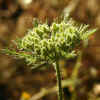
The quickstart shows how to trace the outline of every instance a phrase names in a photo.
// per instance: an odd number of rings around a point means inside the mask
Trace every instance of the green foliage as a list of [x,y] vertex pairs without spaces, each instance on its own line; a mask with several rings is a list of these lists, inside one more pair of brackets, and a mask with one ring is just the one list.
[[89,25],[83,25],[76,24],[76,22],[71,19],[67,18],[69,17],[64,17],[62,21],[58,22],[54,22],[49,26],[47,23],[41,24],[36,20],[34,20],[34,28],[28,31],[28,32],[23,38],[19,39],[16,40],[16,43],[17,49],[12,48],[8,49],[4,49],[3,52],[7,53],[6,54],[15,56],[19,58],[25,59],[28,64],[32,64],[32,65],[44,62],[44,63],[48,63],[50,64],[55,62],[61,58],[63,58],[68,59],[77,55],[78,53],[76,49],[76,48],[80,46],[81,43],[88,39],[89,36],[97,30],[93,29],[95,30],[88,30]]

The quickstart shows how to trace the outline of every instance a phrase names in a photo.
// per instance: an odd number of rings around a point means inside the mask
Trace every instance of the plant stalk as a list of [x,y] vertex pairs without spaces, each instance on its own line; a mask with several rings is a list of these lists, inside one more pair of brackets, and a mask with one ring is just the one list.
[[63,100],[63,93],[62,89],[61,76],[59,65],[57,60],[53,65],[54,65],[56,72],[57,81],[58,89],[58,100]]

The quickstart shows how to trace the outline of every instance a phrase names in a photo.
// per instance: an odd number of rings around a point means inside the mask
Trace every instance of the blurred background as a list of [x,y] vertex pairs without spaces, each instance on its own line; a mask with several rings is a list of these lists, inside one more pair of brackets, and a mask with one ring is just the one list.
[[[63,68],[62,72],[63,86],[65,100],[100,100],[100,46],[100,0],[0,0],[0,49],[4,48],[12,44],[12,40],[14,40],[18,37],[22,37],[26,34],[27,30],[32,28],[33,26],[32,22],[33,18],[37,18],[41,21],[43,22],[47,19],[50,24],[53,20],[58,17],[64,12],[66,13],[69,12],[72,18],[81,23],[88,24],[90,24],[90,28],[98,28],[97,32],[93,35],[90,37],[88,47],[82,50],[82,56],[79,60],[78,58],[72,59],[68,61],[61,61],[60,63]],[[0,99],[3,100],[57,100],[57,94],[54,88],[56,85],[56,76],[53,67],[51,67],[45,68],[45,67],[38,70],[32,70],[26,65],[24,61],[20,60],[12,59],[14,58],[4,55],[0,54]],[[80,62],[80,66],[76,63]],[[74,74],[74,78],[73,80],[73,76]]]

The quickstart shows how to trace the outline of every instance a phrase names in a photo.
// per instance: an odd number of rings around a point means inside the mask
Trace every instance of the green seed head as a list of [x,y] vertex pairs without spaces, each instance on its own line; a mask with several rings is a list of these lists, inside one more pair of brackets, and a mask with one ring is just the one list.
[[[8,50],[6,53],[10,55],[12,54],[12,55],[16,56],[20,58],[21,57],[25,59],[29,64],[33,64],[37,63],[44,62],[52,63],[61,58],[63,58],[68,59],[77,55],[77,52],[75,50],[77,46],[80,46],[80,42],[81,43],[88,39],[89,36],[97,30],[93,29],[95,30],[88,30],[88,25],[75,25],[75,22],[71,19],[72,20],[68,19],[67,21],[65,20],[67,18],[63,18],[65,19],[60,22],[58,24],[57,22],[53,22],[50,26],[46,24],[36,24],[34,28],[27,33],[23,38],[16,42],[16,47],[17,45],[18,50],[14,50],[14,53],[12,50]],[[31,52],[27,53],[28,49]],[[23,49],[23,54],[22,52]]]

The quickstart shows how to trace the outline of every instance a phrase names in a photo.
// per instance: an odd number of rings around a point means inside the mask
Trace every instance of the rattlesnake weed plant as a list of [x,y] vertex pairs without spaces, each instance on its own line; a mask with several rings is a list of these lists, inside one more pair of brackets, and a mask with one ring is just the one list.
[[61,83],[61,75],[59,65],[59,60],[62,59],[69,59],[78,55],[78,51],[79,51],[78,47],[88,39],[88,37],[96,31],[96,29],[90,30],[88,30],[89,27],[90,26],[81,24],[81,25],[78,24],[70,18],[65,16],[61,21],[55,21],[50,25],[49,25],[46,23],[42,24],[38,22],[40,21],[34,20],[34,28],[28,31],[28,33],[22,38],[15,40],[16,48],[2,49],[3,53],[5,53],[9,55],[12,55],[18,58],[25,59],[26,62],[34,68],[36,68],[37,65],[48,64],[52,64],[54,67],[56,71],[58,87],[58,100],[63,100],[63,95]]

